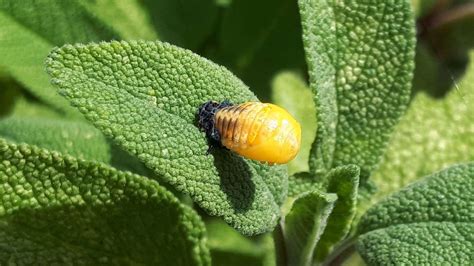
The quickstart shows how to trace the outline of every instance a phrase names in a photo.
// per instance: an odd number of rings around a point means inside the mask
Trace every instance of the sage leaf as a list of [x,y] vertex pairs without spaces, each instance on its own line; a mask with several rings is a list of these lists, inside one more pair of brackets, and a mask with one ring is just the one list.
[[225,221],[244,234],[256,234],[271,230],[275,226],[279,216],[279,203],[285,197],[287,176],[285,167],[271,167],[246,160],[224,149],[212,149],[208,155],[209,146],[204,134],[196,126],[196,112],[199,106],[210,100],[221,101],[227,99],[235,103],[257,100],[244,84],[224,68],[188,51],[166,43],[140,41],[124,42],[117,42],[83,45],[68,45],[53,51],[47,61],[47,68],[54,82],[60,89],[60,93],[84,114],[93,124],[125,150],[136,156],[165,181],[180,191],[190,195],[196,203],[210,214],[224,217]]
[[299,0],[303,32],[303,37],[311,87],[317,111],[317,134],[310,156],[310,169],[316,176],[327,173],[332,168],[343,165],[354,164],[361,167],[361,176],[366,178],[378,163],[394,126],[406,109],[409,99],[414,62],[415,32],[410,3],[406,0],[382,1],[337,1]]
[[327,194],[321,191],[314,190],[299,195],[294,201],[288,212],[282,221],[283,233],[287,255],[288,265],[311,265],[313,260],[313,254],[316,246],[327,225],[327,220],[334,207],[337,198],[337,194]]
[[210,256],[206,245],[205,228],[198,215],[191,209],[183,205],[170,193],[153,180],[126,172],[122,172],[99,163],[86,161],[26,144],[12,144],[0,139],[0,238],[5,245],[0,245],[0,264],[86,264],[90,265],[105,264],[115,265],[134,264],[187,265],[210,265]]
[[351,228],[353,219],[356,213],[360,171],[359,167],[352,165],[338,167],[330,171],[323,184],[322,183],[323,190],[327,193],[333,193],[337,195],[338,199],[335,203],[334,207],[327,220],[327,225],[316,247],[315,254],[315,259],[318,263],[322,262],[330,253],[337,244],[347,236]]
[[411,185],[382,201],[368,210],[361,219],[358,230],[361,235],[358,241],[358,249],[364,259],[369,265],[404,264],[446,264],[467,265],[474,261],[474,163],[456,165],[427,177]]
[[[443,98],[434,98],[424,92],[418,93],[412,101],[406,114],[396,128],[380,168],[374,172],[373,179],[376,183],[379,190],[374,199],[379,199],[405,186],[419,178],[457,163],[466,163],[474,160],[474,126],[474,107],[472,103],[474,99],[474,51],[470,51],[470,64],[466,70],[464,76],[453,84],[448,94]],[[408,138],[405,136],[413,136]]]

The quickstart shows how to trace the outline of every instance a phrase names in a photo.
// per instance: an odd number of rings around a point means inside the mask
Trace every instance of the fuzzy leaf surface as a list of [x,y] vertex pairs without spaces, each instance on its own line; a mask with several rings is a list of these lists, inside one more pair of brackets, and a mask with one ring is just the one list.
[[352,222],[356,212],[358,192],[359,183],[360,169],[354,165],[349,165],[347,166],[341,166],[331,170],[322,185],[323,189],[326,193],[333,193],[337,195],[338,199],[335,203],[334,207],[327,220],[327,225],[316,247],[315,254],[315,260],[321,263],[332,250],[335,245],[346,237],[351,228]]
[[276,224],[279,214],[279,204],[286,195],[286,169],[282,167],[271,167],[247,160],[223,149],[212,149],[211,154],[207,154],[208,144],[204,134],[196,126],[196,113],[199,106],[210,100],[221,101],[228,99],[235,103],[257,99],[243,83],[224,68],[217,65],[188,51],[165,43],[138,41],[136,42],[116,42],[74,46],[68,45],[53,51],[50,55],[47,64],[48,71],[62,94],[105,134],[126,150],[136,156],[158,175],[178,190],[188,194],[205,210],[212,215],[222,216],[226,222],[245,234],[258,234],[272,229]]
[[205,228],[198,215],[191,209],[183,205],[169,192],[152,180],[141,176],[119,171],[101,164],[80,160],[33,146],[12,144],[0,139],[0,222],[0,264],[82,264],[95,265],[99,264],[122,265],[127,264],[210,265],[209,252],[205,244]]
[[316,246],[327,225],[328,218],[332,211],[335,203],[338,198],[336,194],[328,194],[318,190],[313,190],[299,195],[294,201],[291,206],[289,212],[285,215],[283,227],[283,233],[285,240],[288,261],[288,265],[311,265],[313,259],[313,255]]
[[466,70],[464,76],[454,84],[448,94],[443,98],[434,98],[424,92],[418,93],[412,101],[406,114],[396,128],[380,168],[374,174],[373,179],[379,190],[375,198],[379,199],[403,187],[421,177],[442,169],[456,163],[463,163],[474,161],[474,113],[474,51],[470,51],[470,64]]
[[404,264],[430,264],[434,262],[438,264],[445,264],[468,265],[474,261],[474,163],[456,165],[427,177],[422,180],[411,185],[374,206],[363,216],[359,225],[359,234],[358,249],[364,259],[369,265]]
[[299,4],[303,29],[303,37],[310,80],[310,86],[313,91],[317,112],[317,134],[310,156],[310,168],[313,173],[325,175],[332,168],[343,165],[353,164],[361,166],[361,176],[367,177],[378,163],[394,126],[406,108],[409,100],[412,75],[414,64],[415,33],[410,4],[407,0],[339,1],[300,0]]

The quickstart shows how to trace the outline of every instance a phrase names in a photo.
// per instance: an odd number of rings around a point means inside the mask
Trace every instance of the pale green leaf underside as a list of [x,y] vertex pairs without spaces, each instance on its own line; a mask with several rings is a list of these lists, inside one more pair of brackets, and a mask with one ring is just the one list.
[[311,265],[313,258],[313,254],[316,246],[327,225],[327,220],[331,212],[338,197],[336,194],[327,194],[318,190],[314,190],[299,195],[293,203],[290,210],[284,219],[283,228],[288,261],[288,265]]
[[299,0],[303,31],[303,37],[310,79],[310,86],[313,91],[317,112],[317,134],[310,156],[310,169],[317,174],[324,173],[337,166],[351,164],[360,165],[362,177],[367,177],[377,164],[386,144],[393,127],[403,113],[409,100],[414,58],[414,25],[409,2],[405,0],[386,1],[382,0],[350,1],[320,0]]
[[358,244],[359,250],[365,261],[372,265],[397,264],[404,264],[408,263],[417,265],[430,263],[467,265],[474,261],[474,163],[462,165],[457,165],[425,178],[425,179],[411,185],[374,206],[362,217],[359,226],[359,233],[361,233]]
[[310,89],[308,88],[303,79],[293,72],[280,72],[274,79],[272,83],[272,99],[274,103],[286,109],[289,113],[293,115],[300,124],[302,129],[301,144],[301,148],[296,158],[288,163],[288,170],[290,175],[299,172],[309,172],[308,161],[311,145],[314,140],[316,131],[316,112]]
[[474,161],[474,50],[470,54],[470,64],[466,70],[464,77],[452,87],[448,95],[441,99],[435,99],[424,93],[420,93],[413,99],[407,112],[396,129],[387,150],[380,168],[374,173],[373,178],[378,187],[377,200],[405,186],[418,178],[440,170],[454,163]]
[[198,265],[209,264],[209,252],[205,244],[205,228],[199,217],[194,211],[183,205],[169,192],[155,182],[144,177],[120,171],[104,165],[80,160],[33,146],[11,144],[0,140],[0,229],[0,264],[68,264],[157,265]]
[[54,109],[47,105],[43,103],[37,101],[33,99],[29,99],[23,96],[19,97],[16,97],[14,104],[9,115],[14,116],[20,118],[38,118],[61,119],[62,115]]
[[94,17],[89,14],[79,5],[77,0],[64,1],[58,0],[0,0],[0,66],[26,87],[34,95],[45,102],[63,111],[71,110],[67,101],[60,97],[50,83],[47,75],[44,70],[44,61],[51,49],[56,45],[61,45],[67,43],[86,42],[112,39],[115,35],[112,31],[107,28]]
[[325,178],[325,184],[323,184],[323,190],[327,193],[333,193],[337,195],[338,199],[335,204],[333,210],[327,220],[327,225],[317,245],[315,253],[315,260],[318,262],[322,262],[325,258],[330,253],[334,246],[344,239],[351,229],[353,219],[356,213],[357,202],[360,170],[356,165],[349,165],[347,166],[341,166],[331,170]]
[[110,26],[125,40],[139,39],[146,40],[154,40],[158,39],[157,35],[153,28],[151,14],[149,14],[143,5],[140,0],[122,0],[118,1],[114,0],[79,0],[80,4],[86,8],[91,13],[98,17],[101,21],[105,22]]
[[[15,115],[0,121],[0,136],[15,143],[25,143],[76,157],[83,160],[102,162],[113,166],[121,170],[128,170],[140,174],[148,176],[150,173],[139,160],[125,152],[105,138],[101,132],[91,125],[85,122],[72,121],[56,118],[49,118],[41,117],[42,114],[51,115],[45,111],[43,106],[36,106],[31,103],[26,104],[20,101],[20,105],[15,107],[15,109],[23,108],[23,110],[15,111]],[[39,110],[40,114],[35,113]]]
[[65,46],[52,52],[47,63],[48,70],[60,92],[107,136],[113,139],[126,150],[135,155],[157,174],[177,189],[188,194],[204,209],[212,215],[223,216],[226,221],[244,234],[255,234],[270,230],[277,222],[279,210],[278,205],[286,195],[286,173],[283,167],[271,167],[248,161],[232,153],[222,149],[214,149],[207,155],[208,145],[205,136],[195,125],[195,117],[198,107],[205,102],[211,100],[221,101],[225,99],[238,103],[256,99],[243,83],[224,68],[217,65],[188,51],[165,43],[137,41],[139,42],[117,42],[85,45]]

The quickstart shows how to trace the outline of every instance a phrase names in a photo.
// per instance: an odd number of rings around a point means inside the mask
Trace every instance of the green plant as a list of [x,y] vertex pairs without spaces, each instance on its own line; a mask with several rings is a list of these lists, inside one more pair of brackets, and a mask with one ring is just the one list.
[[[437,47],[440,34],[455,36],[470,20],[456,13],[454,21],[443,18],[466,4],[462,0],[450,6],[433,8],[433,1],[381,0],[354,1],[278,0],[189,1],[85,0],[0,0],[0,244],[0,264],[81,264],[210,265],[322,265],[358,262],[358,253],[367,264],[468,264],[474,262],[474,148],[474,106],[474,55],[467,40],[462,51],[454,51],[448,41]],[[209,149],[208,141],[196,125],[196,109],[208,100],[255,101],[259,99],[271,100],[289,110],[303,126],[302,152],[289,166],[273,166],[248,160],[224,149]],[[427,27],[417,36],[415,32],[415,21]]]

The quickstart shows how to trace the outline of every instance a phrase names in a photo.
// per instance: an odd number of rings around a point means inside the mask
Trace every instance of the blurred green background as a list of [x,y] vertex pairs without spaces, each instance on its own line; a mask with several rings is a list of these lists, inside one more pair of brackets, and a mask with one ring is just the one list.
[[[290,174],[305,170],[310,145],[314,137],[315,127],[314,108],[307,85],[306,65],[301,37],[301,28],[296,0],[124,0],[120,1],[106,0],[78,0],[77,8],[93,14],[96,20],[110,36],[108,40],[115,39],[133,40],[138,39],[165,41],[188,49],[230,69],[234,74],[245,82],[261,101],[279,103],[291,112],[300,109],[307,110],[308,117],[297,117],[303,124],[303,149],[298,159],[289,164]],[[456,88],[457,80],[462,77],[468,63],[468,51],[474,46],[474,1],[464,0],[412,0],[417,23],[417,44],[416,67],[413,85],[413,96],[421,92],[427,93],[431,98],[442,101],[449,91]],[[274,262],[273,243],[268,235],[251,238],[244,237],[217,219],[206,217],[208,233],[214,265],[266,265]],[[4,119],[12,115],[27,117],[74,117],[29,90],[29,82],[18,77],[17,70],[0,57],[0,116]],[[48,45],[46,50],[64,43],[98,41],[92,36],[80,32],[67,38],[60,38],[56,35],[42,36]],[[362,263],[360,259],[355,255],[344,264],[351,265]],[[32,71],[44,68],[38,59]],[[30,75],[46,76],[46,73],[34,72]],[[295,100],[295,94],[304,100]],[[0,37],[7,40],[10,36],[4,36]]]

